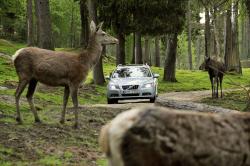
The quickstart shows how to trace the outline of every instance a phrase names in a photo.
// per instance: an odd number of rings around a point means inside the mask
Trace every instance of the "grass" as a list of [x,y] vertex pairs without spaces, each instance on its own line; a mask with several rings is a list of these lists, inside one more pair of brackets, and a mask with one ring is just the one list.
[[243,111],[246,106],[246,100],[247,100],[246,96],[246,92],[245,92],[242,90],[235,90],[237,91],[230,92],[226,92],[223,97],[223,99],[218,99],[206,98],[201,100],[201,103],[204,103],[215,106],[219,106],[225,108],[241,111]]

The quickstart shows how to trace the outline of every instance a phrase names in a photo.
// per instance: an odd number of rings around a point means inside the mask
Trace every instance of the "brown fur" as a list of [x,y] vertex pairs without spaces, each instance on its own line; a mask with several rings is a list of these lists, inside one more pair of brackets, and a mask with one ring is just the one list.
[[[223,95],[222,92],[222,85],[223,77],[225,73],[225,67],[223,63],[216,60],[210,58],[210,57],[205,60],[205,69],[208,71],[211,84],[212,88],[212,98],[217,98],[219,97],[218,92],[218,88],[220,85],[221,93],[221,99]],[[215,85],[216,83],[216,87]]]
[[27,94],[27,98],[35,118],[35,122],[40,122],[38,115],[34,106],[33,100],[33,96],[37,83],[40,82],[52,86],[65,86],[64,97],[62,114],[60,122],[64,124],[65,118],[66,107],[69,95],[71,95],[74,106],[75,118],[75,127],[78,127],[78,101],[77,97],[78,89],[81,83],[85,80],[90,69],[95,65],[99,58],[101,54],[102,48],[102,44],[110,44],[117,43],[117,39],[107,34],[101,30],[102,22],[97,28],[94,23],[95,22],[91,22],[90,27],[91,30],[89,44],[86,50],[79,54],[70,53],[66,52],[60,52],[47,50],[39,48],[31,47],[24,48],[17,51],[13,58],[17,74],[19,78],[19,83],[15,93],[16,101],[17,117],[17,121],[21,123],[22,121],[19,108],[19,101],[21,94],[25,88],[28,83],[29,85]]

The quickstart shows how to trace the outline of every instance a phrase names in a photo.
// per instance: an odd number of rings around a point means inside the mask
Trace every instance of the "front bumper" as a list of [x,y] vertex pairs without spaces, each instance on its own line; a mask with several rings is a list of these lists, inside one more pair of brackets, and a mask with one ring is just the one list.
[[110,99],[117,99],[121,100],[130,99],[148,99],[155,98],[156,96],[155,88],[140,88],[135,90],[129,91],[119,89],[113,90],[108,89],[107,94],[107,98]]

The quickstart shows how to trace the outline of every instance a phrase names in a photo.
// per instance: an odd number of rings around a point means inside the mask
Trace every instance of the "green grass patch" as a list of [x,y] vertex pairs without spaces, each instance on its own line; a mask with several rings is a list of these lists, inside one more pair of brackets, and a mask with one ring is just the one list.
[[22,43],[18,43],[12,42],[2,39],[0,39],[0,53],[3,53],[9,55],[13,55],[16,51],[17,50],[26,46],[26,45]]
[[209,105],[217,106],[230,109],[241,111],[246,107],[246,100],[247,100],[246,96],[246,92],[245,92],[242,90],[239,90],[231,92],[226,92],[224,95],[222,99],[221,98],[217,99],[212,99],[211,97],[207,98],[201,100],[202,103],[205,103]]

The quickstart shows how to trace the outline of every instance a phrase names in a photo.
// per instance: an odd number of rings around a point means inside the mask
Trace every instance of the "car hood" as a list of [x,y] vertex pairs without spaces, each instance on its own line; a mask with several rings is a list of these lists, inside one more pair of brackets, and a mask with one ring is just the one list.
[[144,77],[140,78],[115,78],[111,79],[110,83],[109,81],[110,84],[121,85],[141,85],[147,83],[153,82],[155,80],[151,77]]

